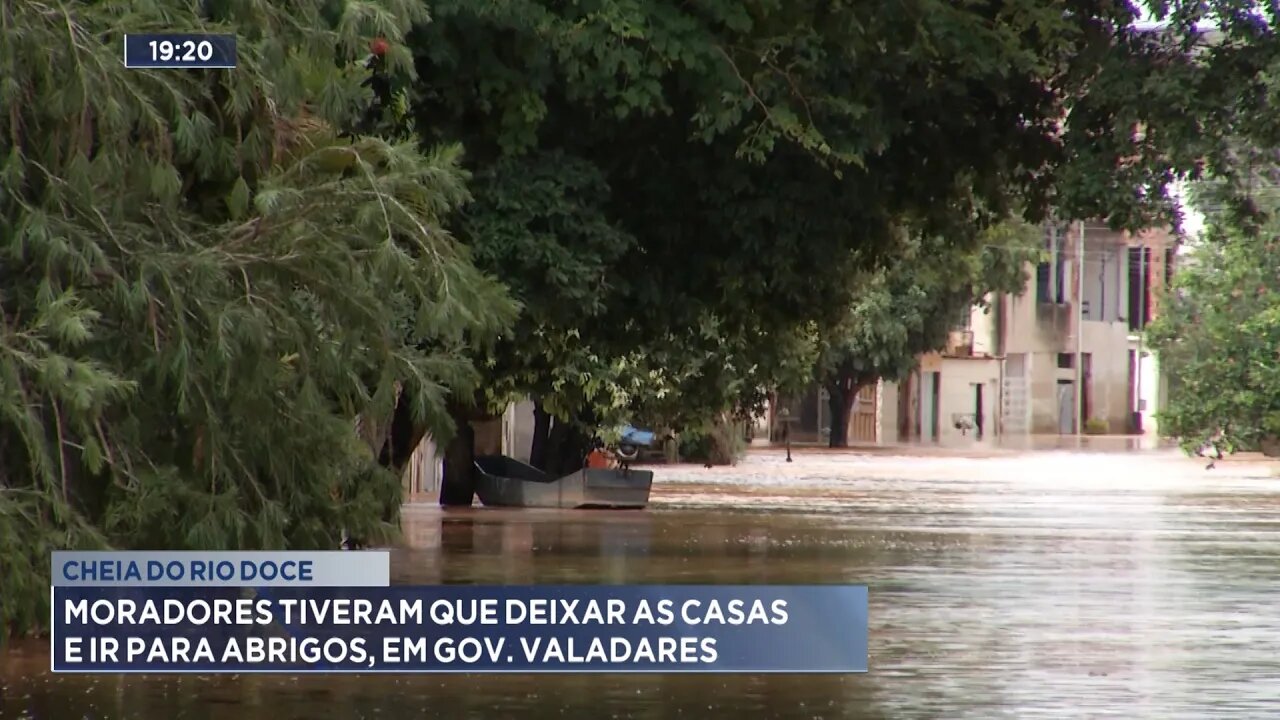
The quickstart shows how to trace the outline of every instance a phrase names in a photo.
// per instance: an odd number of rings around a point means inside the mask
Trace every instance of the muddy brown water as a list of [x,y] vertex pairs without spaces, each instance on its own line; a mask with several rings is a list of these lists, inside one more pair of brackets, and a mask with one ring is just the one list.
[[309,718],[962,718],[1280,718],[1280,482],[1266,466],[1220,466],[1213,471],[1165,452],[1086,454],[1055,452],[991,458],[898,457],[821,454],[786,465],[777,454],[756,455],[736,468],[659,468],[653,507],[645,512],[442,511],[427,504],[407,507],[405,548],[393,551],[394,583],[682,582],[739,583],[854,582],[870,585],[870,673],[846,676],[624,675],[212,676],[51,676],[46,644],[19,644],[0,656],[0,718],[235,718],[242,720]]

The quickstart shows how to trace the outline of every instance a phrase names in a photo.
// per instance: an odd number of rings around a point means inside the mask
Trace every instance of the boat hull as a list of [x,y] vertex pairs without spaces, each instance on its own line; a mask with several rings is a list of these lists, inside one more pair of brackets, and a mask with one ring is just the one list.
[[564,509],[642,509],[648,505],[654,474],[649,470],[589,468],[554,479],[527,465],[504,456],[488,456],[476,459],[477,479],[477,493],[483,505],[493,507],[555,508]]

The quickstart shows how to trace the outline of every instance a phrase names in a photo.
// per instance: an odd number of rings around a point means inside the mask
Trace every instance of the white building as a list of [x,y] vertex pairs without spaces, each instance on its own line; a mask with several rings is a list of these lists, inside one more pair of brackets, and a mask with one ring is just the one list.
[[[1133,235],[1086,223],[1082,264],[1079,255],[1079,224],[1045,229],[1047,259],[1030,269],[1027,289],[1020,295],[991,297],[989,309],[974,308],[965,324],[953,331],[946,351],[922,356],[920,368],[901,384],[881,383],[880,426],[897,427],[879,436],[879,442],[914,441],[959,444],[989,441],[1009,442],[1032,435],[1075,434],[1078,416],[1086,419],[1084,431],[1113,434],[1152,433],[1165,388],[1153,355],[1142,349],[1140,332],[1158,309],[1159,291],[1168,281],[1175,246],[1169,232],[1153,231]],[[1082,387],[1078,414],[1076,382],[1079,376]],[[1083,270],[1083,295],[1078,291]],[[892,407],[892,423],[885,421]]]

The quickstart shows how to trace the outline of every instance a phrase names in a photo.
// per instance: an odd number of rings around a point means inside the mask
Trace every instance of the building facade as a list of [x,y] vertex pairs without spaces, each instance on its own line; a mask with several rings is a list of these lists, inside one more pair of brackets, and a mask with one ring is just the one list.
[[958,444],[991,441],[1009,442],[1033,435],[1074,434],[1082,417],[1085,432],[1115,434],[1152,433],[1165,389],[1154,355],[1142,349],[1141,332],[1158,311],[1160,291],[1171,279],[1176,243],[1171,233],[1159,229],[1133,235],[1086,222],[1082,232],[1078,224],[1045,227],[1045,259],[1029,269],[1027,286],[1021,294],[990,297],[986,308],[975,308],[952,334],[946,350],[922,357],[918,370],[902,383],[883,383],[881,408],[895,406],[896,440]]

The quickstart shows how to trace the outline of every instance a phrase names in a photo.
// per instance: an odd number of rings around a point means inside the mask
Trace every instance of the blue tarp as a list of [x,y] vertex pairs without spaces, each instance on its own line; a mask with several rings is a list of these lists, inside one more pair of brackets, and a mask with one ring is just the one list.
[[652,444],[656,436],[654,432],[636,428],[630,425],[626,425],[622,427],[621,436],[621,442],[623,443],[641,446],[648,446]]

